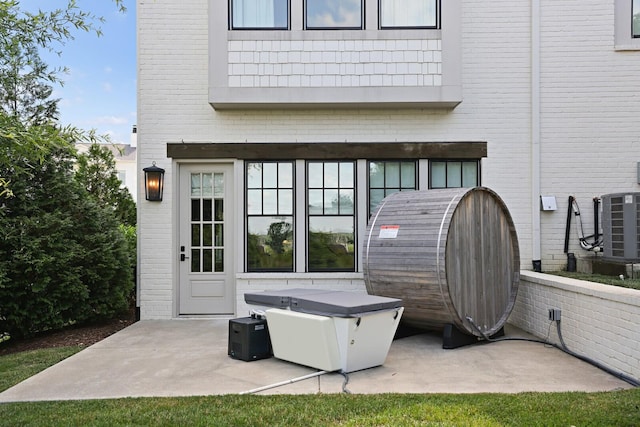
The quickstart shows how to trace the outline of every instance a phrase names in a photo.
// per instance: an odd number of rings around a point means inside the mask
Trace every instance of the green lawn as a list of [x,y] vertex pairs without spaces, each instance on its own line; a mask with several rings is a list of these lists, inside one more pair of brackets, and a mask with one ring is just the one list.
[[[101,400],[18,403],[0,404],[0,426],[197,426],[201,425],[224,426],[486,426],[640,426],[640,388],[602,393],[545,393],[448,395],[444,394],[395,394],[361,395],[334,394],[261,396],[253,395],[237,395],[171,398],[137,398]],[[0,391],[5,389],[40,370],[80,350],[80,346],[60,349],[49,349],[13,354],[0,357]]]
[[[18,383],[72,355],[83,349],[83,347],[74,346],[70,347],[50,348],[23,352],[0,356],[0,392],[1,392]],[[2,417],[0,417],[0,425],[2,425]]]
[[559,276],[595,282],[610,285],[640,290],[640,278],[630,278],[620,279],[619,277],[596,274],[574,272],[558,271],[546,273]]
[[73,425],[118,426],[133,425],[156,426],[196,426],[200,425],[223,426],[411,426],[426,425],[451,426],[640,426],[640,389],[605,393],[526,393],[513,395],[491,394],[459,395],[428,394],[338,395],[213,396],[205,397],[116,399],[112,400],[23,403],[0,405],[0,424],[5,425],[24,425],[62,426]]

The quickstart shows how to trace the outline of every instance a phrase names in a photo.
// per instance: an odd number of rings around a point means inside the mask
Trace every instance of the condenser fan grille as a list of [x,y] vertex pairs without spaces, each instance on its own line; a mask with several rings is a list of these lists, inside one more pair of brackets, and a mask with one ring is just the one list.
[[640,193],[620,193],[616,194],[602,195],[603,217],[602,221],[604,246],[603,257],[614,261],[633,262],[640,261]]

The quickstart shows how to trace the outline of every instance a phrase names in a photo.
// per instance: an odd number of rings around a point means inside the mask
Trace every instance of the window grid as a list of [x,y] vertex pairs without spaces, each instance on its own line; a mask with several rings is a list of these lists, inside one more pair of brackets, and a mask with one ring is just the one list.
[[356,202],[355,197],[356,183],[355,176],[356,172],[355,161],[309,161],[307,165],[307,270],[311,272],[330,271],[355,271],[355,234]]
[[[357,178],[356,161],[307,161],[305,169],[306,197],[305,221],[306,249],[298,255],[305,257],[306,272],[356,272]],[[245,167],[246,272],[295,272],[295,191],[296,173],[294,161],[246,161]],[[368,216],[372,213],[380,199],[398,191],[416,190],[419,178],[417,160],[368,160],[366,164],[368,207]],[[429,188],[468,187],[479,185],[480,175],[480,160],[465,160],[437,159],[429,161]]]
[[412,191],[416,189],[418,180],[416,161],[368,161],[368,194],[369,198],[368,213],[370,217],[382,199],[396,192],[405,191]]
[[224,272],[224,173],[191,173],[191,219],[190,223],[191,235],[190,255],[191,259],[191,273]]
[[270,271],[291,272],[294,268],[295,240],[294,235],[295,224],[294,219],[295,198],[294,185],[295,167],[293,162],[246,162],[246,197],[247,271]]
[[474,187],[480,185],[480,168],[479,161],[475,160],[432,160],[429,164],[429,189],[445,188],[468,187]]

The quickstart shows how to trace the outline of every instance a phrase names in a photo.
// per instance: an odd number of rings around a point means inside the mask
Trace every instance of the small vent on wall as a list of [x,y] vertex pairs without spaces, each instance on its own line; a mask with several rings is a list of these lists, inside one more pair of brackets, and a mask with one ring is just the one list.
[[604,246],[603,257],[612,261],[631,262],[636,262],[640,261],[640,193],[617,193],[602,196],[603,217],[602,222]]

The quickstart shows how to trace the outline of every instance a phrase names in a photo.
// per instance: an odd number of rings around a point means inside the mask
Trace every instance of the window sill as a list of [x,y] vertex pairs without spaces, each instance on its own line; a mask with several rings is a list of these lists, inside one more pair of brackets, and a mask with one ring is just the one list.
[[408,29],[360,30],[347,29],[335,30],[227,30],[227,41],[254,41],[258,40],[265,41],[303,41],[307,40],[326,41],[366,40],[425,39],[442,39],[442,30],[438,29]]
[[257,279],[266,280],[264,279],[272,280],[270,279],[289,280],[302,279],[306,280],[321,279],[344,280],[362,280],[364,276],[362,272],[336,272],[314,273],[300,273],[298,272],[294,273],[272,272],[263,272],[259,273],[236,273],[236,279],[242,279],[246,280]]
[[615,51],[640,51],[640,40],[639,38],[637,43],[615,45],[614,48]]
[[365,108],[441,108],[454,109],[462,100],[461,86],[450,86],[392,87],[315,87],[253,88],[223,87],[211,88],[209,100],[214,109],[219,110],[254,108]]

